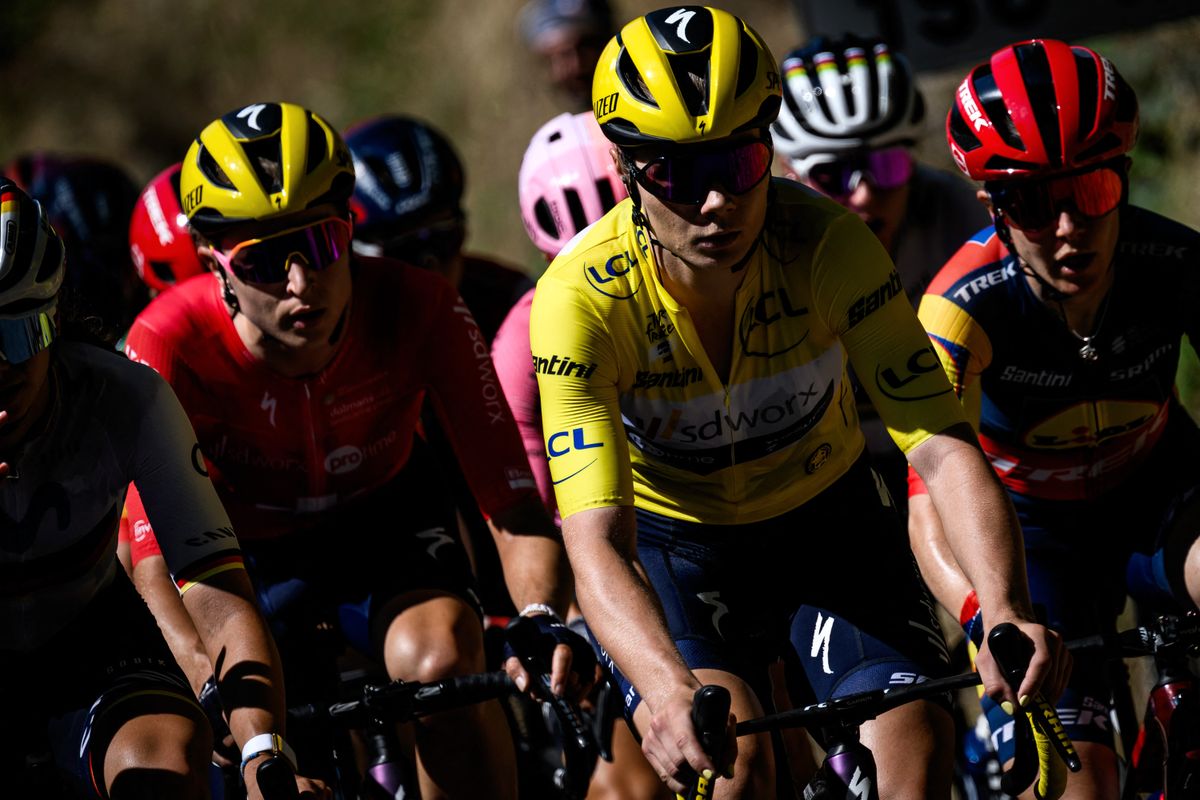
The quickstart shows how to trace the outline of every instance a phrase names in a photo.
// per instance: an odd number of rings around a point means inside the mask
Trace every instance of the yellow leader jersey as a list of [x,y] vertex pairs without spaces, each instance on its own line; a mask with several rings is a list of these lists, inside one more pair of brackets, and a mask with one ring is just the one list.
[[673,518],[716,524],[753,522],[778,516],[814,497],[843,475],[865,448],[846,365],[850,361],[899,447],[905,452],[965,417],[884,249],[857,216],[798,184],[775,180],[765,226],[736,295],[735,344],[728,383],[723,383],[705,353],[687,309],[677,304],[660,283],[647,229],[633,225],[631,200],[624,201],[568,244],[537,285],[530,324],[531,346],[541,399],[546,450],[562,517],[594,507],[631,505]]

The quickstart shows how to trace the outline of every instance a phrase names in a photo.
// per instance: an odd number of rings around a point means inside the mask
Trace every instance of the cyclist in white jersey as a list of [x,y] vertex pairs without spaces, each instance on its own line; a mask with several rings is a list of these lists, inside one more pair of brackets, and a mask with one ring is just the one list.
[[[39,205],[8,180],[0,177],[0,625],[0,699],[10,723],[0,735],[3,766],[37,740],[51,753],[61,781],[86,797],[206,797],[211,736],[204,717],[149,615],[115,558],[117,527],[127,486],[135,479],[142,485],[173,577],[214,665],[230,726],[246,754],[244,773],[251,797],[258,797],[258,768],[288,757],[282,740],[284,701],[278,656],[256,607],[234,533],[206,473],[194,433],[169,386],[151,370],[90,345],[58,340],[58,297],[65,272],[64,248]],[[320,794],[324,788],[299,778],[300,788]],[[6,780],[20,782],[20,771],[5,769]]]

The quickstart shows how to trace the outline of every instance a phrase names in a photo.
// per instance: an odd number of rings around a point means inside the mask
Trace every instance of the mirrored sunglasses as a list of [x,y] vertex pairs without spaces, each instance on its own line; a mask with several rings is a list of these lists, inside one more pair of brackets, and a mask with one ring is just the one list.
[[50,345],[57,337],[57,328],[53,320],[54,308],[50,310],[13,318],[0,318],[0,360],[15,365],[27,361]]
[[659,199],[673,203],[698,205],[704,202],[713,188],[718,187],[733,195],[744,194],[757,185],[769,174],[772,156],[771,146],[762,141],[749,141],[735,146],[707,149],[692,153],[661,155],[640,168],[634,167],[633,174],[638,184]]
[[817,162],[808,167],[803,177],[829,197],[844,198],[853,193],[864,180],[872,187],[882,190],[896,189],[906,184],[912,176],[914,167],[911,155],[906,147],[891,147]]
[[1034,231],[1048,228],[1057,221],[1061,212],[1068,204],[1084,216],[1092,218],[1102,217],[1115,209],[1119,204],[1124,192],[1124,183],[1120,173],[1111,166],[1104,166],[1081,173],[1040,181],[992,182],[985,184],[995,209],[1011,224],[1023,230]]
[[244,241],[225,252],[217,247],[212,248],[214,255],[221,266],[233,273],[243,282],[260,284],[279,283],[287,280],[290,264],[298,260],[313,270],[322,270],[336,263],[348,249],[352,234],[352,227],[346,219],[338,217],[322,220],[312,224],[283,231],[263,238]]

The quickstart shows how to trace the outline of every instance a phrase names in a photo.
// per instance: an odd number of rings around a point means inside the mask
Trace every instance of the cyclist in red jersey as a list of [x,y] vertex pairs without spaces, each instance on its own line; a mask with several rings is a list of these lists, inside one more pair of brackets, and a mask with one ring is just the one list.
[[[234,533],[205,472],[198,444],[178,401],[159,376],[109,351],[60,337],[60,294],[65,272],[63,245],[39,205],[6,179],[0,178],[0,573],[0,699],[7,720],[0,741],[6,788],[22,796],[46,796],[48,785],[22,787],[21,766],[9,762],[44,739],[74,797],[207,797],[209,729],[163,639],[115,559],[116,526],[125,490],[132,479],[142,482],[148,509],[159,527],[163,552],[179,583],[182,605],[190,612],[210,672],[216,671],[235,739],[250,749],[243,770],[251,797],[258,798],[258,769],[285,749],[270,735],[284,730],[281,665],[264,621],[258,613]],[[299,788],[319,793],[324,787],[300,778]]]
[[[216,274],[197,277],[160,296],[137,318],[126,353],[157,368],[175,387],[206,448],[210,473],[243,537],[261,601],[284,650],[285,669],[298,668],[288,642],[304,643],[315,613],[331,611],[353,644],[380,658],[391,676],[425,681],[483,669],[482,634],[470,570],[455,539],[437,473],[429,468],[417,425],[423,401],[435,407],[496,538],[513,600],[536,620],[565,609],[571,586],[559,539],[542,510],[481,332],[452,286],[436,274],[388,260],[351,256],[349,202],[354,180],[350,155],[339,134],[314,112],[283,103],[252,105],[229,113],[204,128],[183,162],[180,197],[198,241],[197,254]],[[495,796],[515,793],[511,746],[501,710],[493,703],[430,717],[415,728],[423,797],[464,796],[486,787]],[[148,548],[134,541],[135,577],[153,607],[167,599],[154,593],[166,583],[143,570]],[[553,686],[560,693],[576,679],[570,671],[571,648],[560,644],[553,652]],[[520,686],[529,679],[514,658],[507,665]],[[176,652],[188,653],[187,631],[182,629]]]
[[[946,136],[952,156],[963,172],[983,184],[977,195],[993,215],[994,224],[968,240],[931,283],[918,312],[990,461],[1008,491],[1022,526],[1031,594],[1049,625],[1070,639],[1114,632],[1129,589],[1141,601],[1191,610],[1200,602],[1200,549],[1196,543],[1199,432],[1173,391],[1182,334],[1196,338],[1200,277],[1194,268],[1200,233],[1128,202],[1128,173],[1139,124],[1138,98],[1111,61],[1090,49],[1052,40],[1031,40],[1003,47],[966,75],[946,118]],[[1083,771],[1068,777],[1064,798],[1116,798],[1119,792],[1118,763],[1109,713],[1117,687],[1104,662],[1078,659],[1057,708],[1083,762]],[[973,633],[981,626],[971,584],[945,546],[940,515],[914,478],[910,491],[910,533],[924,573],[938,599]],[[992,707],[987,714],[1002,761],[1011,754],[1011,717]]]

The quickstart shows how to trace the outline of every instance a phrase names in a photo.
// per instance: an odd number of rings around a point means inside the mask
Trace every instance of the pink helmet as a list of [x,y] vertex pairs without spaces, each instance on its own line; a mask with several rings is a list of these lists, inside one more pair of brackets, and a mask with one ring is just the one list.
[[591,112],[577,114],[563,113],[544,124],[534,135],[525,153],[519,173],[519,200],[524,224],[533,243],[550,258],[555,257],[565,244],[581,230],[597,220],[628,195],[610,155],[612,145],[603,135]]
[[129,247],[137,272],[148,287],[160,292],[179,281],[207,271],[199,260],[180,205],[179,190],[181,164],[175,164],[155,176],[142,191],[132,213],[129,230]]

